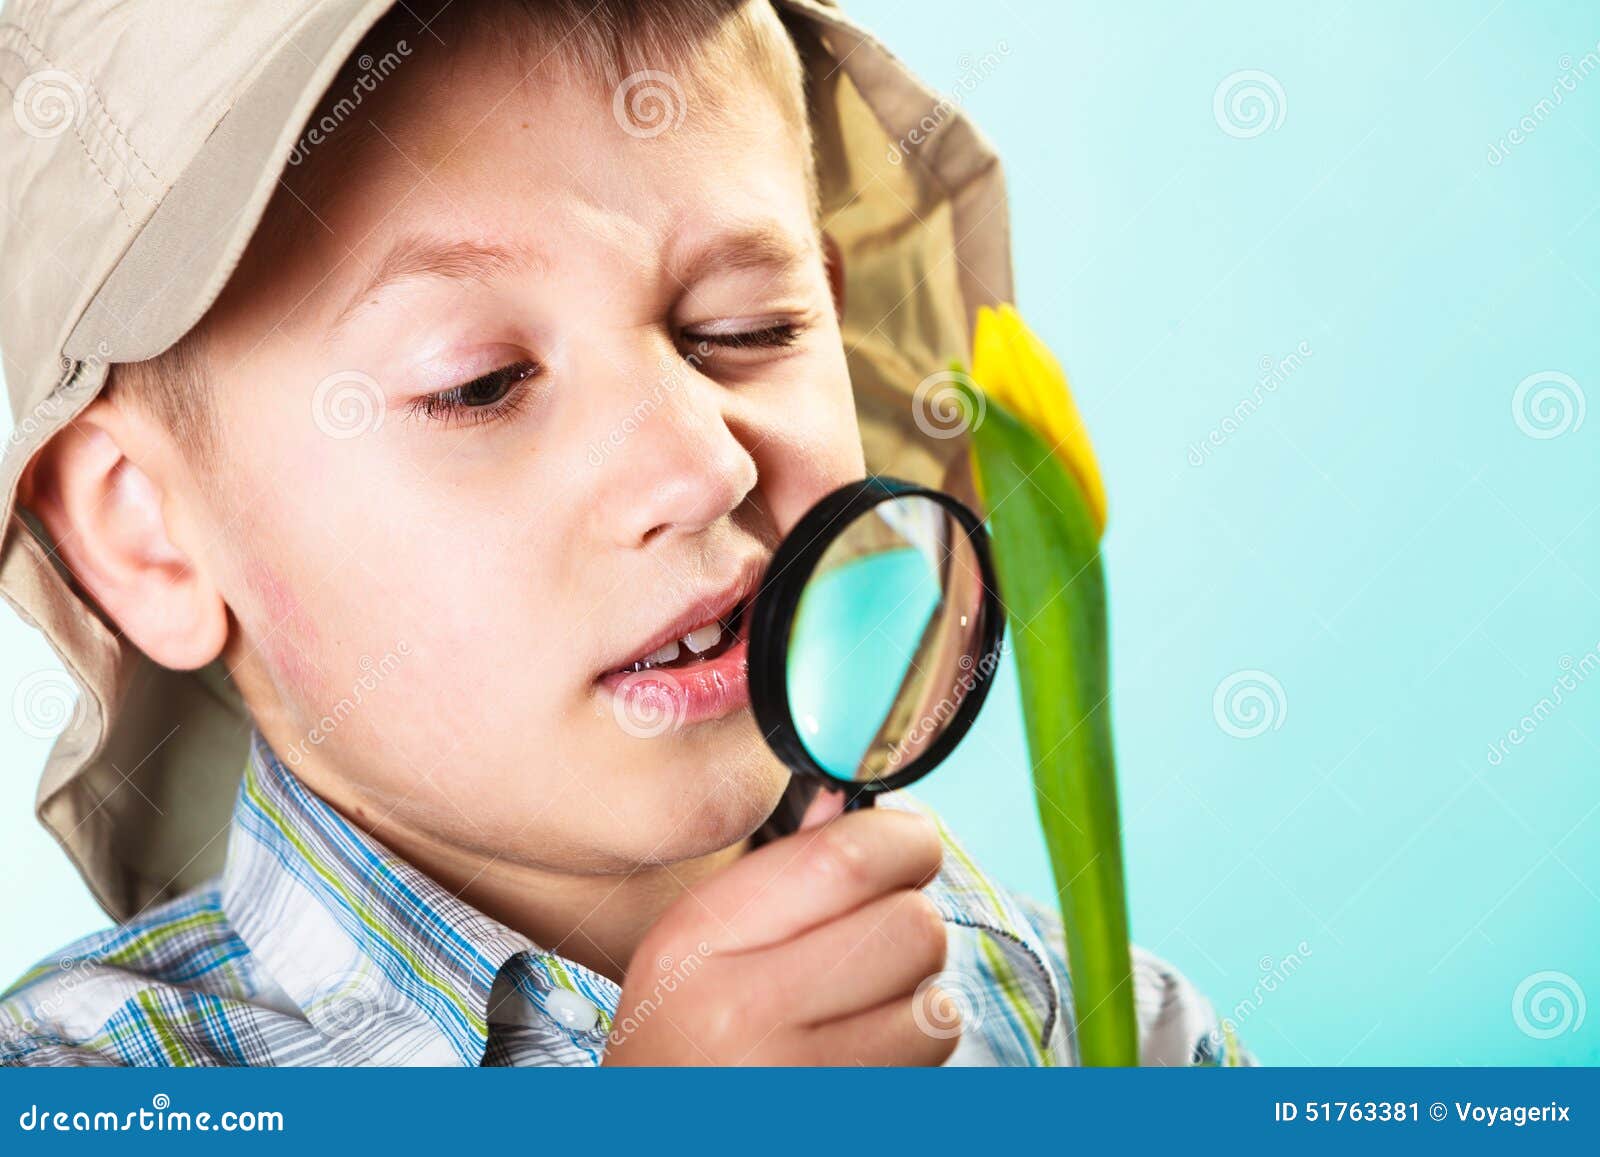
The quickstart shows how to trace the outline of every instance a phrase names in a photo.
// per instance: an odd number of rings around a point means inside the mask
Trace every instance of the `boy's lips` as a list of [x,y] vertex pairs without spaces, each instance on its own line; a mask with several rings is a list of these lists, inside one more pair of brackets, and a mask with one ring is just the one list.
[[613,697],[613,710],[618,724],[633,735],[646,738],[677,730],[682,726],[717,719],[749,706],[748,641],[742,636],[723,653],[684,668],[661,667],[634,672],[614,672],[601,678],[600,686]]
[[764,574],[766,559],[755,555],[741,564],[732,580],[687,600],[679,611],[635,646],[629,657],[609,667],[595,681],[616,698],[618,720],[631,730],[630,721],[663,719],[673,726],[720,717],[749,705],[748,664],[749,606]]

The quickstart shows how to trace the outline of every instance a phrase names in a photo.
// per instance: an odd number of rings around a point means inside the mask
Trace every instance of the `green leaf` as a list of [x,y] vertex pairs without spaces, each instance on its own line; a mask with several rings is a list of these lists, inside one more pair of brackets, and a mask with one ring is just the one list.
[[1065,930],[1080,1062],[1086,1065],[1136,1065],[1138,1056],[1116,778],[1110,719],[1105,586],[1098,532],[1078,482],[1040,437],[992,400],[969,398],[970,412],[984,415],[970,434],[974,470],[984,499],[1011,644],[1015,651],[1038,810],[1053,868]]

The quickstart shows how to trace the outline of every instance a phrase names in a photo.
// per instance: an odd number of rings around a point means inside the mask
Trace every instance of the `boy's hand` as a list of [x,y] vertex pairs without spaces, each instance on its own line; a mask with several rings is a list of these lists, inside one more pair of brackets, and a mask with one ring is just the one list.
[[958,1043],[954,1034],[930,1035],[919,1027],[912,997],[921,983],[944,966],[946,929],[935,907],[919,890],[937,874],[942,846],[932,822],[904,811],[861,810],[765,845],[697,886],[674,903],[640,943],[627,974],[605,1063],[615,1065],[939,1065]]

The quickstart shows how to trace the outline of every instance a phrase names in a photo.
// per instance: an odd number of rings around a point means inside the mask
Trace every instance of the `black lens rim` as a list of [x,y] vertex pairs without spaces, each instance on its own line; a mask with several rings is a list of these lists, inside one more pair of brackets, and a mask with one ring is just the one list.
[[[753,713],[768,743],[793,773],[811,777],[854,798],[896,790],[924,777],[946,758],[971,726],[993,682],[1004,637],[1004,614],[986,532],[980,518],[967,506],[947,493],[888,476],[875,476],[835,489],[802,517],[774,554],[750,610],[749,674]],[[791,712],[787,692],[787,646],[801,593],[830,544],[858,517],[883,502],[913,496],[930,499],[948,511],[965,532],[977,556],[983,590],[978,658],[975,665],[976,686],[963,698],[942,733],[909,764],[884,779],[864,782],[835,778],[814,759],[801,738]]]

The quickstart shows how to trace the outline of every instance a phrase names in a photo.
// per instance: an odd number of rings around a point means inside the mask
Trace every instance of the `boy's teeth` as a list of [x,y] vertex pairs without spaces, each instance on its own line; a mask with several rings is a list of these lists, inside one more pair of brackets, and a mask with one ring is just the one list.
[[633,663],[630,669],[637,672],[678,661],[685,647],[692,655],[700,656],[714,648],[721,642],[724,628],[720,622],[715,621],[690,632],[678,640],[673,640]]
[[683,637],[682,641],[687,648],[696,654],[700,654],[708,650],[720,641],[722,630],[720,623],[713,622],[702,627],[697,628]]
[[673,661],[678,658],[680,651],[678,640],[672,640],[657,650],[644,657],[643,662],[650,664],[659,664]]

